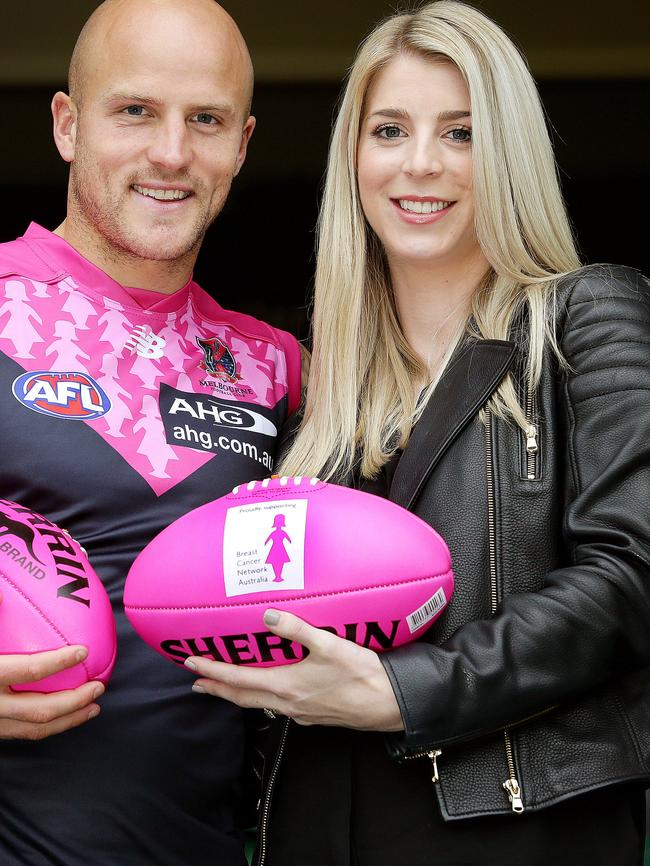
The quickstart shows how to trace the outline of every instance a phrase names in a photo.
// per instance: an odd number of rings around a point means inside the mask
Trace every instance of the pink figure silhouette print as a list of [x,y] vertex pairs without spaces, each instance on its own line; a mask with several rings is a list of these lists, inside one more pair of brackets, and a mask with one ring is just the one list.
[[265,545],[271,541],[271,547],[265,562],[271,565],[275,575],[274,582],[283,582],[282,572],[286,563],[292,560],[285,548],[285,541],[291,543],[291,539],[283,528],[285,524],[285,517],[281,513],[275,516],[273,524],[274,528],[265,541]]

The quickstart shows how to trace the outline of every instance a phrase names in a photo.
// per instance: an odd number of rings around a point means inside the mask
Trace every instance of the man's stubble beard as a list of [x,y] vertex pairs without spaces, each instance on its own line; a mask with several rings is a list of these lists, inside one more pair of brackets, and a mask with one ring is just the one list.
[[[194,224],[186,234],[188,240],[178,242],[174,246],[168,238],[166,243],[154,236],[149,242],[133,233],[120,220],[120,212],[125,206],[128,192],[111,196],[109,183],[102,176],[95,162],[79,146],[70,170],[70,183],[71,211],[68,215],[88,237],[88,241],[112,261],[124,260],[174,262],[196,257],[206,231],[222,209],[227,195],[227,191],[213,215],[207,206],[198,214]],[[86,191],[95,187],[84,184],[84,179],[90,177],[107,191],[103,199],[90,195]],[[192,185],[196,195],[201,196],[202,186],[194,181]],[[139,179],[134,175],[125,186],[129,189]],[[167,232],[173,231],[173,224],[166,224]],[[160,182],[169,182],[169,178],[160,178]],[[171,181],[182,182],[178,176]],[[155,227],[152,232],[155,236]]]

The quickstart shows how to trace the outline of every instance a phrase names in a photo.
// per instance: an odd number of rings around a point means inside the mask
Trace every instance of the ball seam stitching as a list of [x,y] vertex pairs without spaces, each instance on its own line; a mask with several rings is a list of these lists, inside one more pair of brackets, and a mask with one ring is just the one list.
[[[72,645],[64,633],[50,619],[38,606],[4,571],[0,571],[0,576],[4,578],[34,609],[52,629],[68,646]],[[92,679],[85,661],[81,662],[88,679]]]
[[397,583],[387,583],[370,586],[364,586],[328,592],[311,593],[307,596],[293,596],[275,600],[239,602],[217,604],[195,605],[181,607],[177,605],[169,606],[153,606],[124,603],[125,610],[160,611],[180,611],[203,610],[252,606],[281,604],[296,601],[307,601],[318,598],[325,598],[340,595],[371,590],[387,589],[404,586],[425,581],[435,577],[444,577],[452,573],[451,568],[446,571]]

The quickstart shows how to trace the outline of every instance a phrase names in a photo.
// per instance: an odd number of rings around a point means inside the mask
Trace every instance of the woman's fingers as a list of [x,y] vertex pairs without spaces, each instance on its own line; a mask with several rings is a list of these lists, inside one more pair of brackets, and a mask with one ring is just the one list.
[[400,730],[402,725],[398,706],[387,676],[375,653],[323,630],[311,626],[291,613],[268,610],[265,616],[265,625],[277,635],[307,647],[311,653],[303,661],[273,668],[259,668],[211,661],[203,657],[190,657],[184,664],[202,677],[194,685],[195,690],[222,698],[247,708],[263,708],[292,717],[300,724],[328,724],[376,730]]
[[312,626],[303,620],[289,612],[270,609],[264,613],[264,623],[270,631],[281,637],[286,638],[307,648],[310,653],[327,653],[339,644],[340,638],[323,629]]
[[192,687],[195,692],[200,694],[205,693],[218,697],[236,704],[241,707],[256,709],[272,708],[279,713],[284,713],[285,701],[272,692],[245,688],[237,688],[210,678],[204,678],[196,681]]

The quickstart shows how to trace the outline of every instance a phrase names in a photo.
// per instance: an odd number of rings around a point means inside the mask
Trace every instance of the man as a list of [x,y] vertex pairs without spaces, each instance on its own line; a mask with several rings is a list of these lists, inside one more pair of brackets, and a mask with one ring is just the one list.
[[95,11],[81,33],[70,66],[69,95],[57,92],[52,103],[55,142],[71,169],[66,220],[53,233],[32,224],[24,237],[0,247],[0,384],[3,497],[29,507],[65,527],[85,547],[113,602],[118,634],[118,661],[105,695],[99,682],[51,695],[12,692],[11,684],[31,682],[79,663],[83,647],[0,658],[0,863],[4,866],[242,866],[241,817],[244,736],[240,709],[191,692],[191,677],[151,651],[131,630],[122,612],[123,581],[134,558],[150,539],[181,514],[229,491],[236,483],[270,474],[277,430],[298,403],[300,361],[297,343],[289,336],[249,317],[225,311],[190,279],[204,232],[220,210],[244,159],[255,121],[249,114],[253,73],[246,46],[232,19],[212,0],[108,0]]

